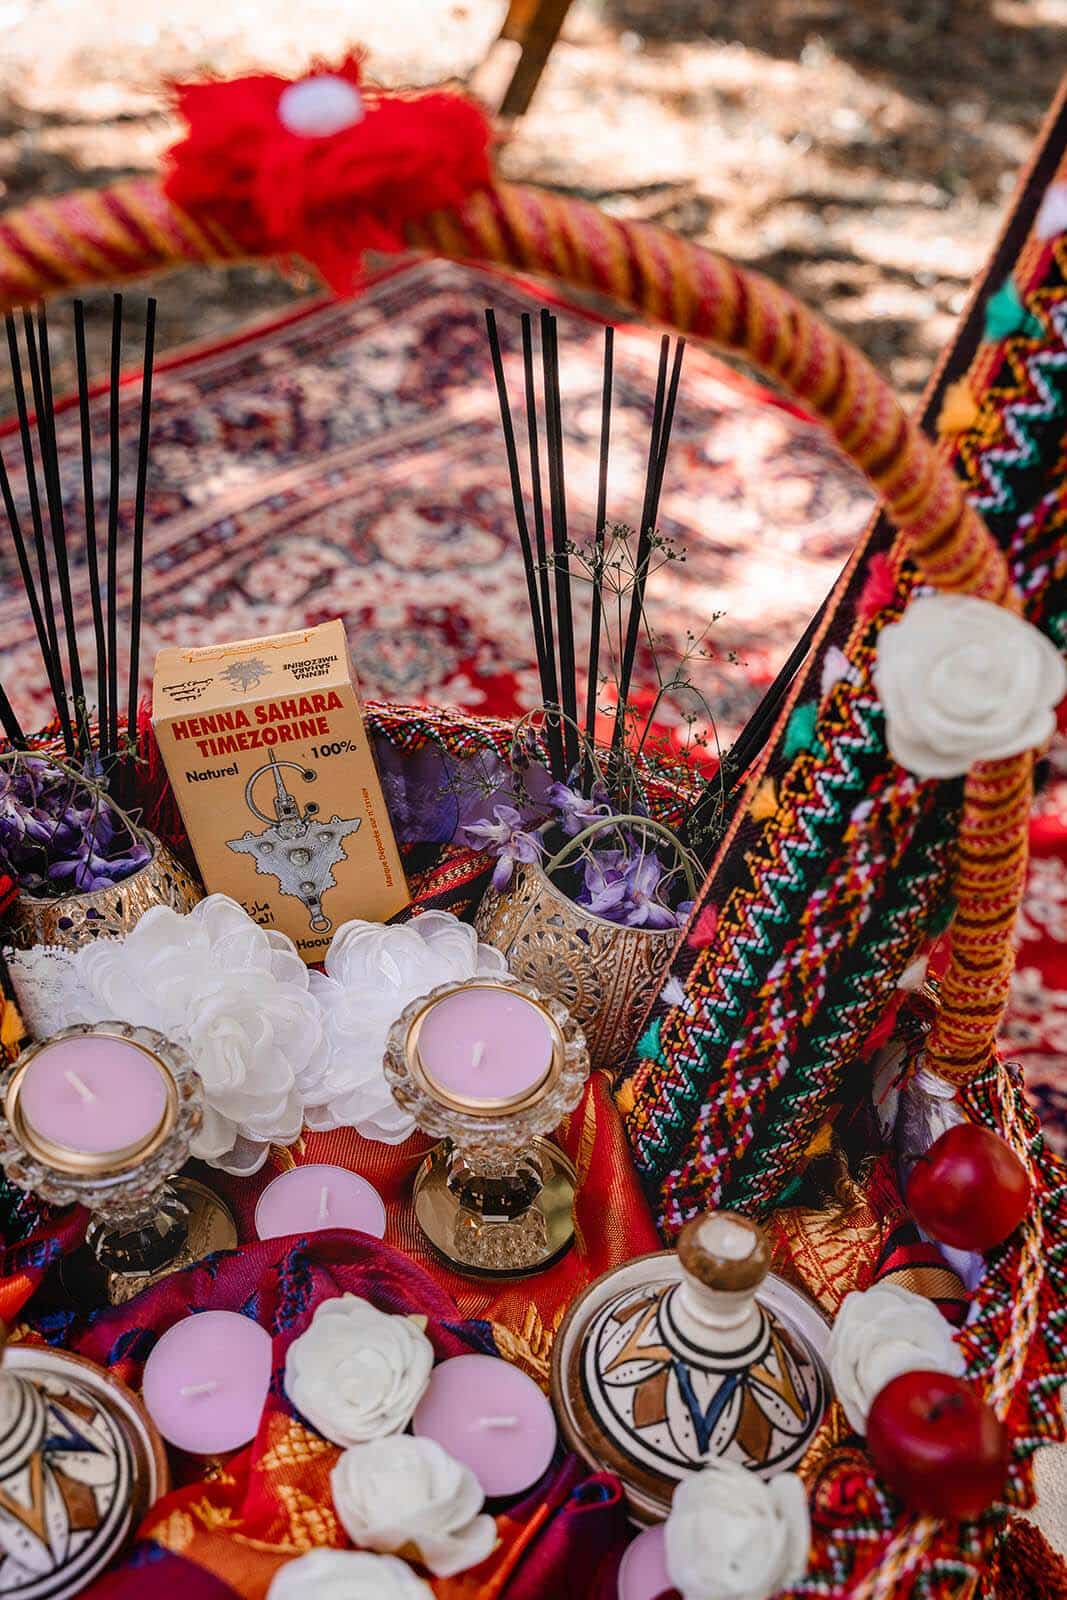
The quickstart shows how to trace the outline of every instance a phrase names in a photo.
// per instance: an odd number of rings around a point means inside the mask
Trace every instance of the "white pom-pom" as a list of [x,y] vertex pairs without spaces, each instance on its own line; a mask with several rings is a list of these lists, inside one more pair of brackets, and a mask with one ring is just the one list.
[[278,104],[278,116],[284,127],[291,133],[306,137],[328,137],[360,122],[365,115],[363,98],[356,87],[345,79],[333,74],[321,74],[303,79],[288,86],[281,95]]
[[1035,221],[1034,229],[1037,237],[1042,240],[1047,240],[1067,231],[1067,184],[1060,183],[1050,185],[1045,194]]

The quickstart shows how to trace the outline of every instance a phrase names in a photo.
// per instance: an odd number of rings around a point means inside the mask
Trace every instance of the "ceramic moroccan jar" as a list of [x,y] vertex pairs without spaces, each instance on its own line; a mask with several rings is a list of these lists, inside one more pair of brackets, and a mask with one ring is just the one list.
[[744,1216],[719,1211],[693,1219],[682,1229],[676,1250],[647,1255],[608,1272],[589,1286],[562,1324],[553,1349],[552,1394],[565,1438],[592,1468],[612,1471],[622,1480],[633,1519],[648,1524],[666,1517],[676,1484],[715,1459],[737,1463],[767,1478],[796,1467],[810,1444],[826,1409],[831,1390],[823,1356],[829,1329],[819,1310],[798,1291],[769,1272],[770,1250],[763,1232]]

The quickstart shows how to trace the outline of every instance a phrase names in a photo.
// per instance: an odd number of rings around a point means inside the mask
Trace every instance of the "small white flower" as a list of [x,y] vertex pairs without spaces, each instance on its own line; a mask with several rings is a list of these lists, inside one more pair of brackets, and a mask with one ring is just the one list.
[[318,1307],[307,1330],[291,1343],[286,1357],[285,1390],[292,1403],[319,1432],[338,1445],[349,1446],[398,1432],[406,1427],[427,1386],[434,1361],[433,1345],[416,1321],[409,1317],[381,1312],[368,1301],[349,1294],[325,1301]]
[[224,895],[211,895],[184,916],[162,905],[149,909],[123,939],[97,940],[76,952],[72,962],[71,1021],[115,1020],[154,1027],[188,1050],[204,1090],[204,1120],[191,1145],[192,1154],[237,1175],[248,1175],[264,1163],[271,1143],[290,1144],[300,1136],[310,1061],[320,1054],[321,1024],[318,1006],[309,992],[308,969],[288,936],[259,927],[237,903]]
[[402,1561],[387,1555],[319,1548],[287,1563],[278,1570],[267,1592],[267,1600],[433,1600],[433,1590]]
[[490,1554],[497,1540],[494,1519],[481,1511],[485,1496],[471,1469],[452,1458],[434,1439],[397,1434],[346,1450],[332,1471],[331,1487],[336,1513],[354,1543],[378,1551],[411,1551],[435,1576],[447,1577],[478,1565]]
[[416,1127],[412,1116],[397,1105],[384,1076],[384,1055],[389,1029],[408,1004],[440,985],[477,976],[506,976],[508,968],[504,957],[492,947],[479,943],[473,928],[450,913],[429,911],[405,924],[387,925],[353,920],[337,930],[325,959],[325,974],[311,973],[310,990],[320,1008],[325,1033],[312,1068],[316,1081],[307,1109],[307,1124],[318,1131],[353,1125],[362,1136],[390,1143],[402,1142]]
[[1006,757],[1045,745],[1055,728],[1055,707],[1067,691],[1067,666],[1054,644],[1034,626],[1008,609],[968,595],[934,593],[915,596],[900,621],[885,626],[880,633],[873,680],[885,711],[888,749],[894,760],[919,779],[962,777],[975,762]]
[[962,1353],[954,1341],[951,1329],[933,1302],[899,1285],[886,1283],[846,1294],[837,1315],[829,1339],[828,1360],[834,1387],[851,1427],[858,1433],[865,1434],[869,1410],[878,1393],[894,1378],[908,1371],[938,1371],[961,1377],[965,1366]]
[[677,1486],[665,1527],[666,1565],[672,1583],[686,1600],[763,1600],[799,1581],[806,1569],[810,1544],[810,1521],[805,1489],[797,1474],[783,1472],[767,1482],[737,1463],[713,1462]]

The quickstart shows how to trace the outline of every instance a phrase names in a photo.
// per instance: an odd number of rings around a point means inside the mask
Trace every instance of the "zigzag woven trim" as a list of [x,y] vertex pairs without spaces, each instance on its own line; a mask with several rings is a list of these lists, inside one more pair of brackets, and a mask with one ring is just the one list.
[[[791,1174],[795,1150],[804,1149],[819,1127],[827,1105],[842,1095],[853,1100],[868,1086],[868,1066],[859,1055],[893,992],[901,950],[915,949],[946,888],[952,852],[935,799],[927,789],[924,810],[906,851],[889,864],[888,891],[873,909],[846,962],[834,974],[823,1006],[798,1050],[811,1065],[804,1074],[786,1074],[772,1114],[766,1117],[739,1165],[724,1197],[725,1203],[747,1211],[768,1209]],[[784,1147],[777,1130],[784,1126],[790,1129],[789,1145]]]

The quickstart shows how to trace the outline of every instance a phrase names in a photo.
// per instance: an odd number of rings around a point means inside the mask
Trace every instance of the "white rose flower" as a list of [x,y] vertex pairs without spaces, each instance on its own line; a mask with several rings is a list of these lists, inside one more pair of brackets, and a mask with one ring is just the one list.
[[409,1003],[442,984],[478,976],[506,976],[508,966],[499,951],[478,942],[474,929],[446,911],[430,911],[404,924],[390,926],[354,920],[338,928],[325,958],[325,974],[311,973],[310,990],[321,1009],[324,1035],[312,1069],[318,1081],[308,1097],[307,1122],[316,1131],[351,1125],[363,1136],[389,1143],[400,1143],[414,1131],[414,1119],[397,1105],[384,1076],[384,1057],[389,1028]]
[[851,1427],[858,1433],[865,1433],[869,1410],[878,1393],[895,1377],[910,1370],[938,1371],[961,1377],[965,1368],[962,1353],[952,1337],[952,1331],[933,1302],[901,1286],[889,1282],[846,1294],[833,1324],[828,1347],[828,1362],[834,1387]]
[[278,1570],[267,1592],[267,1600],[433,1600],[433,1590],[402,1561],[387,1555],[319,1548],[287,1563]]
[[397,1434],[346,1450],[332,1471],[331,1488],[337,1515],[354,1543],[381,1552],[412,1551],[435,1576],[446,1577],[466,1570],[484,1561],[497,1543],[494,1518],[481,1512],[484,1494],[471,1469],[452,1458],[434,1439]]
[[1054,644],[1029,622],[1003,607],[964,594],[918,594],[898,621],[882,628],[872,678],[885,712],[888,749],[894,760],[920,779],[961,777],[977,761],[1001,758],[1045,745],[1055,727],[1054,709],[1067,691],[1067,666]]
[[671,1581],[686,1600],[762,1600],[799,1581],[806,1569],[810,1544],[810,1521],[804,1485],[795,1473],[782,1473],[767,1482],[735,1462],[713,1462],[677,1486],[665,1527],[666,1564]]
[[417,1322],[406,1316],[384,1313],[365,1300],[350,1294],[324,1301],[317,1309],[307,1330],[293,1341],[287,1353],[284,1388],[291,1402],[318,1431],[338,1445],[351,1446],[405,1429],[428,1384],[434,1361],[433,1345]]
[[241,1176],[255,1171],[265,1160],[271,1143],[291,1144],[299,1137],[313,1064],[321,1055],[322,1019],[309,987],[308,970],[288,936],[259,927],[236,902],[220,894],[205,898],[185,917],[166,907],[150,908],[123,940],[98,940],[75,953],[72,974],[81,1021],[116,1020],[155,1027],[188,1050],[204,1090],[204,1118],[191,1146],[193,1155]]

